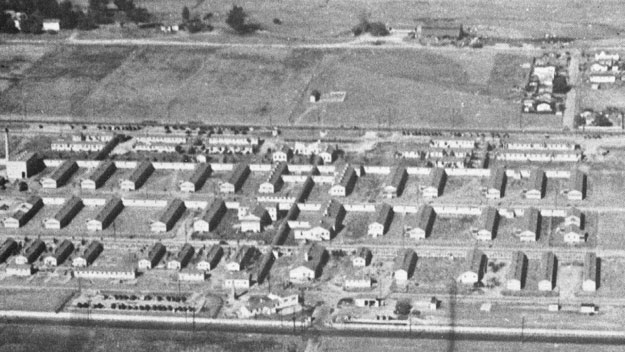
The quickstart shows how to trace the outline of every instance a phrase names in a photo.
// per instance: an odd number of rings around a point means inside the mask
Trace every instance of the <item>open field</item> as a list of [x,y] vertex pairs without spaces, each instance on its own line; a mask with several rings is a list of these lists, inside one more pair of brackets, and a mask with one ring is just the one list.
[[[446,50],[378,50],[251,48],[201,48],[191,49],[76,46],[58,48],[44,56],[25,72],[24,78],[0,95],[0,113],[21,114],[25,109],[30,117],[70,117],[75,120],[114,121],[161,121],[279,124],[321,124],[352,126],[401,126],[473,128],[518,128],[520,117],[525,128],[558,128],[561,119],[548,116],[519,116],[518,100],[529,70],[521,68],[521,64],[530,62],[532,57],[521,54],[501,54],[491,51]],[[341,103],[310,104],[307,96],[313,88],[323,92],[347,91],[347,99]]]

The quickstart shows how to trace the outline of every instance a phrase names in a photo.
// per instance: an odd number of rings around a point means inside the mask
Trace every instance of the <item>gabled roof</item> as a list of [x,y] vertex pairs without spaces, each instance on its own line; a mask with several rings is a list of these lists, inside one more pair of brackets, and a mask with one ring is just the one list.
[[406,272],[410,272],[413,261],[416,256],[416,252],[412,249],[405,249],[395,258],[394,263],[394,270],[405,270]]
[[497,208],[489,206],[489,207],[484,208],[482,212],[482,215],[484,219],[484,229],[493,232],[496,228],[498,217],[498,212]]
[[117,197],[113,197],[108,201],[103,209],[96,215],[95,220],[100,222],[104,222],[109,216],[121,206],[123,209],[123,203],[121,199]]
[[391,181],[390,185],[396,188],[399,188],[407,175],[407,173],[406,168],[402,165],[398,165],[394,170],[391,176]]
[[211,171],[211,167],[210,164],[206,163],[201,163],[196,165],[196,167],[194,172],[187,182],[189,182],[195,185],[196,185],[203,181]]
[[473,249],[468,251],[467,256],[467,262],[469,265],[468,269],[473,272],[477,273],[481,271],[483,264],[484,258],[484,254],[481,250],[477,249]]
[[541,263],[539,275],[539,280],[546,280],[553,283],[554,268],[555,264],[555,256],[553,252],[549,251],[542,254]]
[[597,273],[597,258],[595,253],[593,252],[588,252],[585,256],[584,262],[583,273],[583,280],[591,280],[596,281]]
[[62,241],[60,245],[57,246],[54,252],[54,257],[58,259],[61,256],[66,255],[68,251],[70,252],[74,250],[74,246],[72,242],[71,241],[66,239],[66,240]]
[[385,225],[392,214],[393,210],[392,206],[386,203],[382,203],[378,211],[376,219],[376,222],[380,224]]
[[95,182],[101,181],[102,178],[108,173],[110,169],[115,169],[116,167],[114,163],[115,162],[108,160],[110,161],[105,161],[101,162],[95,170],[89,175],[87,179],[88,179]]
[[282,175],[288,173],[288,164],[285,162],[280,162],[275,165],[272,170],[267,182],[275,186],[281,179]]
[[578,170],[573,170],[571,173],[569,181],[569,189],[571,190],[575,190],[581,192],[583,192],[585,188],[586,184],[586,174]]
[[220,212],[226,207],[224,200],[220,198],[215,198],[208,209],[202,217],[202,219],[208,222],[212,222],[210,221]]
[[367,257],[372,255],[372,253],[370,249],[366,247],[359,247],[356,252],[355,256],[358,257],[363,258],[367,258]]
[[103,244],[98,241],[94,240],[86,247],[81,255],[81,257],[85,258],[89,258],[96,253],[100,253],[103,249]]
[[228,178],[227,182],[234,185],[235,184],[239,183],[242,178],[249,172],[249,167],[247,163],[240,163],[236,164],[232,172]]
[[166,251],[166,247],[161,243],[160,242],[156,242],[150,249],[148,253],[148,259],[151,260],[155,259],[155,257],[162,254]]
[[343,187],[348,187],[351,181],[355,176],[356,178],[356,173],[353,167],[346,164],[346,168],[345,168],[341,178],[339,181],[339,185]]
[[55,214],[54,219],[59,220],[57,221],[62,221],[68,217],[76,206],[82,206],[82,199],[75,196],[72,196],[72,197],[65,201],[62,208]]
[[35,253],[39,253],[43,252],[46,248],[46,247],[45,243],[41,240],[40,239],[36,239],[26,248],[24,252],[24,256],[30,259],[31,256]]
[[128,180],[135,183],[139,181],[145,174],[153,172],[154,170],[152,163],[146,160],[144,160],[136,167],[132,173],[128,178]]
[[525,263],[525,254],[520,251],[513,252],[509,272],[509,278],[512,279],[519,280],[521,283],[523,280],[524,269]]
[[424,229],[427,227],[435,213],[434,208],[429,205],[423,205],[419,211],[419,212],[417,220],[417,226],[422,229]]
[[194,253],[194,248],[191,244],[187,243],[182,247],[178,253],[177,258],[176,256],[177,261],[181,262],[192,257]]
[[581,219],[583,215],[582,211],[579,209],[575,207],[568,207],[567,210],[566,216],[569,217],[569,216],[573,216],[577,217]]
[[439,189],[444,180],[446,176],[445,170],[442,168],[437,168],[439,167],[431,169],[431,173],[430,186]]
[[263,205],[257,204],[253,209],[251,213],[253,215],[261,219],[268,213],[267,209],[262,206]]
[[544,179],[545,175],[543,170],[539,168],[533,168],[530,173],[529,184],[530,190],[543,190]]
[[51,175],[50,174],[49,178],[55,181],[58,181],[67,176],[68,173],[72,172],[73,169],[77,169],[78,167],[75,161],[73,160],[65,160],[59,167],[55,169]]
[[533,232],[537,232],[538,228],[538,223],[540,215],[540,211],[534,207],[530,207],[530,208],[525,209],[525,215],[524,213],[525,223],[525,230],[528,230]]
[[341,209],[344,209],[342,204],[338,201],[335,199],[331,199],[326,208],[325,215],[329,217],[335,218],[339,216],[341,212]]
[[171,221],[178,213],[181,209],[186,209],[184,202],[181,199],[177,198],[170,202],[165,210],[159,218],[159,222],[167,223]]
[[492,171],[495,171],[493,172],[489,182],[489,188],[493,189],[500,190],[502,189],[506,179],[506,175],[505,170],[504,168],[498,168]]

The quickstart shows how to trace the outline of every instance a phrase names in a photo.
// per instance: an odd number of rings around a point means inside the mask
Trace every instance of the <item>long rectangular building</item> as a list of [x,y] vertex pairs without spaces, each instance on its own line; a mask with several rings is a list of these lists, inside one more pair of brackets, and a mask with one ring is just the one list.
[[202,217],[194,222],[194,230],[200,232],[207,232],[214,231],[225,214],[226,214],[227,210],[225,203],[222,198],[215,198]]
[[210,175],[212,171],[210,164],[205,163],[201,163],[196,166],[194,173],[188,180],[184,181],[180,184],[180,188],[182,192],[195,192],[202,188],[202,187]]
[[152,223],[151,228],[152,232],[166,232],[172,229],[175,224],[180,218],[183,214],[186,209],[184,202],[180,199],[176,198],[170,202],[165,210],[160,217],[158,221]]
[[113,197],[108,201],[103,209],[96,215],[95,219],[89,220],[87,223],[87,229],[90,231],[101,231],[107,228],[124,209],[123,201],[117,197]]
[[113,175],[116,170],[116,167],[113,161],[103,161],[96,168],[87,178],[81,181],[81,188],[88,190],[95,190],[103,186],[108,179]]
[[64,202],[63,207],[57,212],[53,218],[46,219],[44,222],[45,229],[60,229],[68,225],[71,221],[80,211],[84,206],[84,205],[81,199],[75,196],[73,196]]
[[233,170],[226,181],[220,185],[220,191],[223,193],[235,193],[240,190],[248,177],[250,175],[251,171],[247,163],[239,163],[235,165]]
[[19,228],[25,225],[29,220],[33,218],[36,213],[44,206],[42,198],[38,196],[33,195],[28,198],[26,202],[22,203],[16,211],[10,217],[6,218],[3,222],[5,228]]
[[48,188],[52,189],[60,187],[64,185],[78,169],[77,163],[73,160],[66,160],[58,167],[54,171],[50,176],[42,178],[41,182],[42,188]]
[[120,186],[122,190],[130,191],[139,189],[147,180],[152,174],[155,170],[151,162],[145,160],[139,164],[128,178],[121,180]]

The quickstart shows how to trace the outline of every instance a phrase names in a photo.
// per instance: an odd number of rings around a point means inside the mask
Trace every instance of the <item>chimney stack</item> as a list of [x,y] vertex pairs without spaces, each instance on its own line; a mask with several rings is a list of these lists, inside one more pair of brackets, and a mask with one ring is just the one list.
[[9,158],[9,129],[7,128],[5,128],[5,160],[8,164]]

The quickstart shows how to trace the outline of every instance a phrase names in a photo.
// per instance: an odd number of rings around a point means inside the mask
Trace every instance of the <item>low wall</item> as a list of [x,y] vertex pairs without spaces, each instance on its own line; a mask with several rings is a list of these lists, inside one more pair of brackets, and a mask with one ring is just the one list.
[[337,171],[335,166],[333,165],[318,165],[317,168],[320,173],[325,174],[329,174],[334,173]]
[[167,202],[166,200],[144,199],[128,199],[122,198],[122,203],[123,201],[124,206],[131,207],[135,206],[138,207],[165,207],[167,206]]
[[317,176],[312,176],[313,181],[317,184],[334,184],[335,182],[335,176],[325,176],[315,175]]
[[250,164],[249,167],[250,167],[250,171],[255,172],[269,172],[272,170],[273,166],[272,164]]
[[307,175],[282,175],[282,178],[283,182],[288,183],[304,183],[308,177]]
[[409,176],[410,175],[417,175],[417,176],[421,175],[421,176],[425,175],[429,175],[431,171],[431,168],[415,167],[407,167],[406,170]]
[[236,210],[239,209],[240,204],[238,203],[240,202],[226,201],[225,204],[227,209],[232,209]]
[[138,163],[137,161],[115,161],[115,166],[120,169],[133,169],[137,167]]
[[396,205],[394,206],[393,207],[393,211],[397,213],[417,213],[419,209],[419,207],[418,206],[406,205]]
[[460,206],[436,206],[432,206],[438,217],[439,216],[462,216],[466,215],[471,216],[480,216],[482,211],[480,207]]
[[78,167],[83,168],[94,168],[98,167],[101,162],[102,161],[92,160],[76,160]]
[[313,165],[307,164],[288,164],[288,169],[290,173],[309,173],[313,170]]
[[363,204],[343,204],[344,207],[347,212],[374,212],[376,211],[375,206],[375,204],[365,203]]
[[322,207],[322,204],[316,203],[299,203],[297,204],[300,211],[320,211]]
[[55,197],[42,197],[43,204],[46,205],[60,205],[64,204],[65,200],[65,198]]
[[276,203],[283,204],[281,203],[288,204],[293,204],[295,201],[295,197],[275,196],[258,196],[257,199],[258,202]]
[[491,173],[490,169],[465,168],[446,168],[445,171],[448,176],[459,176],[480,177],[490,177]]
[[364,166],[364,173],[367,174],[388,175],[391,173],[391,167],[389,166]]
[[153,162],[152,164],[155,169],[160,170],[158,169],[167,170],[194,170],[197,164],[195,163],[170,162]]
[[185,207],[189,209],[204,209],[208,206],[208,202],[206,201],[196,201],[186,200],[185,202],[184,200]]
[[85,206],[102,206],[106,205],[107,199],[103,198],[83,198],[82,201]]
[[220,163],[211,163],[210,165],[212,170],[216,172],[222,171],[232,171],[234,167],[234,164]]

